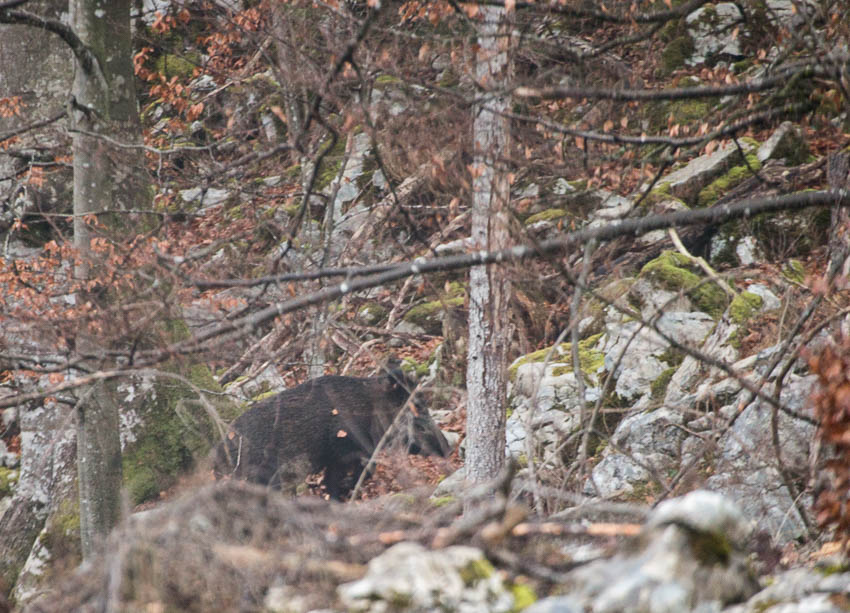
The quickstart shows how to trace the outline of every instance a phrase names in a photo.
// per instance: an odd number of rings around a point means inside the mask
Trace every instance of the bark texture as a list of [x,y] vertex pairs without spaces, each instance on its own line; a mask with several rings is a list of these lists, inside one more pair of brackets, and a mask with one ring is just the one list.
[[[96,259],[103,256],[92,242],[102,227],[108,235],[131,223],[121,212],[142,209],[147,206],[148,188],[142,151],[138,146],[141,137],[134,83],[130,22],[130,5],[129,1],[72,0],[70,6],[72,27],[96,60],[90,67],[77,62],[73,89],[74,103],[72,122],[74,129],[74,239],[82,260],[75,273],[82,284],[92,279]],[[121,458],[117,401],[108,384],[98,384],[87,392],[79,406],[77,426],[81,537],[84,557],[90,557],[101,539],[118,523],[120,515]],[[80,329],[77,350],[97,356],[98,346],[94,329]],[[102,360],[92,359],[88,364],[95,369],[107,366]],[[92,298],[80,290],[81,303]],[[95,216],[101,225],[96,226],[91,222]]]
[[[470,272],[470,295],[467,382],[468,397],[466,475],[473,482],[485,481],[496,476],[505,462],[506,351],[508,332],[507,308],[511,286],[502,266],[474,266]],[[505,162],[510,145],[510,128],[508,120],[498,114],[509,109],[509,98],[503,95],[487,96],[475,110],[473,133],[474,142],[472,236],[476,248],[489,251],[508,247],[507,208],[509,197],[509,181]],[[509,32],[505,9],[498,7],[483,7],[483,19],[479,27],[479,48],[476,59],[478,84],[486,91],[499,91],[509,76]]]

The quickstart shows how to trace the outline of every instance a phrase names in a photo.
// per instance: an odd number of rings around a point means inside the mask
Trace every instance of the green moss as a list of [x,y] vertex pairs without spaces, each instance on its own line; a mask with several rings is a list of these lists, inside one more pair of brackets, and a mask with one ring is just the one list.
[[431,333],[438,333],[442,331],[442,324],[439,317],[446,307],[451,308],[459,308],[464,305],[466,289],[462,283],[452,282],[441,300],[434,300],[414,306],[404,315],[403,319],[408,322],[419,326]]
[[688,208],[686,203],[682,200],[672,195],[670,185],[667,181],[658,185],[649,192],[640,205],[648,207],[668,201],[674,201],[679,203]]
[[669,42],[662,53],[661,60],[661,65],[663,74],[668,75],[677,69],[685,65],[686,60],[691,56],[694,50],[694,43],[690,36],[685,34],[675,38]]
[[672,367],[665,370],[654,380],[652,382],[650,386],[651,394],[651,399],[655,401],[659,401],[663,399],[670,381],[677,370],[677,367]]
[[407,507],[411,507],[417,503],[418,501],[417,497],[409,493],[403,492],[394,492],[390,497],[394,503],[398,503],[402,505]]
[[[277,394],[278,390],[269,389],[269,390],[262,391],[257,394],[250,399],[254,402],[258,402],[273,396]],[[244,407],[247,409],[248,407]]]
[[672,291],[685,291],[697,307],[717,320],[725,309],[727,302],[727,296],[723,289],[712,282],[702,282],[699,276],[690,268],[695,266],[689,258],[677,252],[665,251],[658,257],[646,264],[641,271],[639,276],[651,279],[663,287]]
[[660,491],[659,485],[654,481],[646,481],[644,482],[635,482],[632,486],[632,490],[625,496],[625,500],[644,503],[648,500],[655,500]]
[[744,164],[732,168],[724,175],[716,179],[711,183],[700,191],[697,202],[698,206],[702,207],[706,207],[712,204],[731,189],[752,175],[762,167],[756,153],[749,153],[746,157],[748,165]]
[[765,613],[775,606],[781,603],[783,601],[773,598],[772,598],[756,603],[752,608],[752,613]]
[[542,221],[550,221],[562,218],[566,215],[566,210],[559,208],[550,208],[530,216],[524,223],[527,226]]
[[671,367],[679,367],[684,360],[685,356],[684,352],[671,347],[664,351],[665,352],[658,356],[658,359]]
[[388,313],[386,308],[375,302],[364,304],[358,311],[358,317],[370,325],[376,325],[387,317]]
[[[81,561],[82,555],[80,539],[80,521],[79,506],[77,496],[61,500],[57,507],[49,517],[39,537],[40,542],[49,551],[51,560],[75,565]],[[48,566],[45,570],[50,574],[52,569]],[[42,577],[43,582],[48,577]],[[45,581],[45,585],[50,583]]]
[[332,148],[322,160],[321,166],[317,174],[315,184],[315,189],[320,191],[329,186],[339,173],[345,153],[345,149],[346,139],[340,137]]
[[746,322],[763,306],[763,298],[751,292],[742,292],[733,299],[729,307],[730,317],[733,323],[740,325]]
[[3,498],[12,494],[13,489],[19,478],[19,471],[16,469],[12,469],[4,467],[0,467],[0,498]]
[[669,107],[669,113],[674,117],[674,123],[683,124],[704,120],[713,106],[705,99],[687,99],[672,103]]
[[524,583],[514,583],[509,587],[513,596],[514,602],[512,609],[511,608],[512,613],[516,613],[523,610],[531,605],[538,600],[536,593],[532,587]]
[[806,273],[804,265],[799,260],[791,259],[786,262],[782,269],[782,274],[789,280],[795,283],[803,284],[805,279]]
[[386,74],[381,74],[375,78],[375,86],[384,87],[391,85],[400,85],[404,82],[401,79],[395,76]]
[[435,507],[442,507],[454,503],[457,499],[453,496],[448,495],[430,499],[430,503]]
[[405,373],[412,374],[419,378],[429,375],[430,365],[434,359],[433,354],[429,359],[424,362],[417,362],[410,358],[406,358],[402,361],[401,368]]
[[405,315],[403,319],[411,323],[421,326],[427,330],[434,328],[435,318],[444,310],[444,306],[453,307],[461,307],[464,303],[464,297],[455,297],[442,300],[431,301],[412,307]]
[[187,80],[193,77],[197,64],[184,57],[172,54],[165,54],[158,57],[155,62],[155,71],[166,76],[167,80],[176,76],[180,79]]
[[[196,364],[186,367],[167,363],[163,368],[167,372],[172,372],[185,378],[189,383],[174,378],[159,377],[154,380],[150,389],[142,389],[139,393],[144,394],[144,405],[140,407],[144,424],[139,427],[136,440],[128,445],[122,455],[123,481],[133,505],[153,499],[175,483],[180,474],[190,469],[197,458],[204,456],[219,436],[219,432],[197,398],[195,388],[216,394],[207,398],[225,422],[229,422],[241,412],[239,407],[219,394],[222,390],[206,365]],[[190,333],[183,319],[172,319],[163,324],[170,340],[177,341]],[[133,384],[143,388],[142,381],[136,380]]]
[[845,573],[850,571],[850,561],[842,559],[823,565],[817,565],[815,568],[816,572],[824,576],[829,576],[835,574]]
[[442,73],[437,83],[438,86],[445,88],[452,88],[457,86],[460,82],[459,75],[451,67],[447,67]]
[[42,543],[47,547],[52,549],[57,540],[73,537],[79,538],[80,530],[80,523],[79,506],[76,498],[72,499],[65,499],[61,501],[56,511],[51,515],[49,528],[43,532],[40,537]]
[[[517,371],[520,366],[527,363],[544,362],[547,356],[551,350],[550,364],[560,364],[553,369],[553,375],[558,376],[572,372],[572,348],[571,343],[562,343],[558,346],[545,348],[528,354],[516,361],[509,369],[509,376],[511,381],[515,381]],[[594,348],[596,344],[602,336],[601,332],[579,342],[579,359],[583,373],[590,374],[598,372],[604,363],[604,354]]]
[[719,564],[724,565],[728,564],[732,549],[731,545],[725,534],[721,533],[717,533],[695,532],[690,535],[690,546],[695,556],[702,564],[707,565]]
[[466,586],[472,586],[479,581],[491,577],[494,572],[494,568],[490,562],[483,558],[478,558],[469,562],[466,566],[459,570],[459,575]]

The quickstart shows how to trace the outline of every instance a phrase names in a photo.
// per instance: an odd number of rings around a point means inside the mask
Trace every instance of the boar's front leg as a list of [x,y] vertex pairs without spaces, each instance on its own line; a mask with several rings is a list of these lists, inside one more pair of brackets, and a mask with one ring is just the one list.
[[[331,499],[343,501],[354,487],[368,461],[361,452],[353,452],[343,457],[336,457],[327,464],[324,477],[325,487]],[[372,471],[365,476],[370,478]]]

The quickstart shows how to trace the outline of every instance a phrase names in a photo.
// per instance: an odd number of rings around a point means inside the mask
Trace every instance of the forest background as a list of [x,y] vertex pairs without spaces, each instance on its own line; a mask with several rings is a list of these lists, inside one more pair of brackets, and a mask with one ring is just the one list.
[[[696,302],[717,321],[741,313],[740,295],[756,281],[789,279],[780,310],[749,315],[732,341],[740,358],[779,344],[781,358],[791,364],[823,329],[840,344],[847,254],[846,213],[839,205],[846,185],[848,17],[842,2],[680,2],[543,3],[523,2],[261,2],[111,3],[107,13],[95,2],[10,2],[0,3],[4,59],[0,91],[3,323],[1,347],[4,467],[0,476],[8,505],[1,522],[5,590],[14,585],[39,533],[54,534],[57,557],[89,555],[122,515],[121,490],[131,507],[165,497],[246,403],[320,373],[369,374],[392,352],[428,383],[423,392],[445,428],[465,438],[464,457],[469,478],[478,482],[497,475],[504,459],[509,381],[516,384],[517,359],[555,361],[534,351],[570,341],[560,361],[579,373],[589,369],[579,348],[605,329],[599,314],[611,306],[657,330],[630,286],[619,283],[643,275]],[[550,514],[570,503],[551,490],[581,492],[622,418],[639,408],[613,386],[622,371],[606,361],[610,382],[589,402],[583,376],[577,376],[578,424],[556,456],[526,452],[536,511]],[[438,477],[454,466],[417,459],[409,471],[379,469],[367,497]],[[693,465],[625,494],[648,503],[691,488]],[[664,334],[674,372],[687,356],[743,380],[731,363]],[[646,265],[669,256],[698,280],[673,281]],[[783,476],[796,494],[815,492],[814,466]],[[848,525],[826,497],[819,508],[823,525]],[[753,149],[778,133],[783,149],[762,160]],[[706,174],[687,164],[723,153],[723,164]],[[815,363],[825,373],[845,355],[839,350]],[[674,374],[667,371],[662,382],[645,391],[657,400]],[[753,394],[780,397],[781,379],[772,393],[749,381]],[[670,179],[685,168],[699,178]]]

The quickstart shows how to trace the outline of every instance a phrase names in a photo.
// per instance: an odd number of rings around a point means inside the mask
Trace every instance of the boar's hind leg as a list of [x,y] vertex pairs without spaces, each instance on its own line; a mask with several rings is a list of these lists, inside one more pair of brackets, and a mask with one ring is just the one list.
[[[359,477],[367,462],[360,453],[352,454],[343,459],[338,458],[327,464],[324,477],[325,487],[331,499],[343,501],[354,487]],[[366,477],[368,479],[371,475],[371,471]]]
[[294,495],[305,489],[304,482],[306,478],[313,470],[311,464],[307,458],[301,456],[288,459],[274,466],[269,466],[270,470],[268,474],[268,479],[264,482],[271,487],[282,491],[287,494]]

